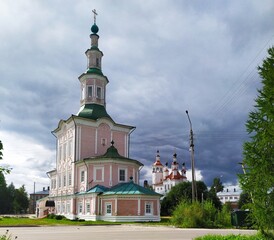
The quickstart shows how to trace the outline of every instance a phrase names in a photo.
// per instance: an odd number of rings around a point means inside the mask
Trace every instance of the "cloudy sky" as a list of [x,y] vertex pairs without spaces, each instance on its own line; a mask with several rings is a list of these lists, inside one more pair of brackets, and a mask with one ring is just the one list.
[[140,160],[145,166],[142,171],[142,178],[151,181],[151,165],[155,159],[156,151],[159,149],[162,161],[171,163],[173,152],[177,152],[179,163],[185,162],[190,171],[189,132],[189,123],[185,110],[189,111],[194,133],[196,176],[210,186],[214,177],[221,177],[222,182],[228,185],[237,184],[237,173],[241,173],[242,144],[247,138],[245,123],[254,103],[260,83],[257,67],[267,55],[267,48],[274,44],[274,2],[270,0],[194,1],[180,0],[77,0],[50,0],[46,1],[30,0],[19,0],[15,1],[3,0],[0,4],[0,101],[1,105],[0,118],[0,138],[4,146],[4,159],[1,164],[9,165],[13,170],[6,178],[8,183],[13,182],[17,188],[25,183],[28,192],[33,192],[33,182],[36,182],[36,191],[49,184],[46,172],[54,168],[55,158],[55,138],[50,132],[57,127],[59,119],[66,119],[72,114],[76,114],[80,107],[80,85],[77,77],[86,71],[86,57],[84,53],[90,46],[90,28],[93,22],[92,8],[98,11],[97,24],[99,28],[99,47],[103,52],[103,72],[110,81],[107,87],[107,111],[117,123],[132,125],[137,127],[131,136],[130,157]]

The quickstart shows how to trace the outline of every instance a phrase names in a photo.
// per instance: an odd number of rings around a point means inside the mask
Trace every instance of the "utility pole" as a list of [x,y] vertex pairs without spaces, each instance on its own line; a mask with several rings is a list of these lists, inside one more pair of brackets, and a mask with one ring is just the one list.
[[194,143],[193,134],[192,125],[187,109],[186,112],[190,125],[190,144],[191,160],[192,177],[192,202],[196,201],[197,199],[197,195],[196,180],[195,173],[194,156]]

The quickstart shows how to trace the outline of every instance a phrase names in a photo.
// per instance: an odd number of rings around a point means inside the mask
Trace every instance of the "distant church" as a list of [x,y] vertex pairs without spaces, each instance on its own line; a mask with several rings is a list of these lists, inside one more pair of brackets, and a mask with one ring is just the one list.
[[48,197],[38,201],[37,206],[37,216],[42,217],[50,213],[63,215],[69,219],[101,220],[110,221],[160,221],[160,194],[139,185],[140,171],[143,165],[139,160],[129,158],[129,145],[130,135],[136,127],[116,123],[106,111],[106,86],[109,82],[108,78],[102,73],[102,61],[103,53],[98,47],[99,29],[96,23],[96,12],[94,9],[94,23],[91,28],[91,47],[85,52],[88,64],[86,72],[79,76],[81,95],[79,112],[75,115],[71,115],[67,120],[60,120],[56,129],[52,131],[56,139],[56,168],[46,173],[52,182]]
[[152,166],[152,187],[154,191],[160,194],[165,195],[171,190],[171,188],[178,184],[182,182],[187,181],[185,163],[182,164],[182,167],[180,171],[179,167],[179,164],[177,160],[177,156],[176,152],[173,156],[173,160],[171,164],[171,169],[168,168],[168,163],[165,164],[165,167],[161,162],[159,152],[158,150],[157,152],[156,159],[153,165]]

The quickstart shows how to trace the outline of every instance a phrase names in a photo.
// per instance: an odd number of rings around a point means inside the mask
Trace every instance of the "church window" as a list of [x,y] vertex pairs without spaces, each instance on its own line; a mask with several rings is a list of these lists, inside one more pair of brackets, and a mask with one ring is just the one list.
[[80,181],[81,179],[81,182],[83,182],[85,181],[85,171],[81,171],[80,179],[81,177]]
[[62,157],[62,147],[60,145],[59,150],[59,161],[61,161]]
[[71,209],[70,211],[71,206],[69,201],[67,204],[67,213],[70,213]]
[[102,88],[101,87],[97,87],[97,98],[102,99]]
[[105,207],[106,209],[106,215],[111,215],[112,211],[112,204],[110,203],[106,203]]
[[86,212],[89,213],[90,213],[90,203],[87,203],[86,206]]
[[82,84],[81,89],[82,90],[81,93],[81,99],[84,100],[85,98],[85,86],[86,85]]
[[66,159],[67,155],[66,157],[67,151],[67,145],[68,144],[64,143],[63,148],[63,159],[66,160]]
[[60,189],[61,185],[61,177],[62,176],[58,175],[58,186]]
[[126,169],[119,169],[119,181],[121,182],[125,182],[127,177],[126,176],[127,172],[126,174]]
[[72,140],[69,140],[68,147],[68,155],[69,157],[72,156]]
[[82,203],[79,203],[78,208],[78,213],[82,213],[83,209]]
[[71,186],[72,184],[72,175],[73,174],[69,173],[68,178],[68,185]]
[[99,58],[96,58],[96,66],[99,67]]
[[62,203],[61,207],[62,205],[61,209],[62,207],[61,212],[64,213],[65,213],[65,203]]
[[93,173],[94,177],[94,181],[97,182],[103,182],[104,180],[104,168],[102,167],[94,167],[94,175]]
[[151,215],[152,213],[152,203],[148,202],[146,202],[145,205],[145,214],[147,215]]
[[64,175],[63,178],[63,185],[65,188],[66,184],[66,175]]
[[88,86],[88,91],[87,95],[88,93],[88,98],[92,98],[93,94],[93,87],[92,86]]

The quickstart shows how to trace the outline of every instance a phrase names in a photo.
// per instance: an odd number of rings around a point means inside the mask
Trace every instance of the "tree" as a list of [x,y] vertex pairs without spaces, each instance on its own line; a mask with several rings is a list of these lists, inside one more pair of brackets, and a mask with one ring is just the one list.
[[242,210],[249,209],[249,206],[248,206],[251,202],[252,204],[251,198],[249,193],[243,192],[240,195],[240,196],[238,204],[239,209],[244,209]]
[[242,165],[243,167],[244,173],[239,175],[239,178],[242,189],[250,194],[252,200],[251,209],[251,213],[258,228],[264,232],[273,229],[274,217],[274,201],[273,197],[274,193],[274,47],[271,47],[268,51],[269,55],[263,62],[262,66],[258,66],[258,71],[262,81],[262,88],[258,92],[258,96],[255,101],[256,102],[255,109],[249,113],[248,119],[246,123],[246,128],[250,137],[249,141],[245,142],[243,146],[243,154],[244,156]]
[[[182,200],[191,200],[192,198],[192,187],[191,182],[183,182],[176,185],[167,193],[161,204],[161,215],[166,216],[170,216],[173,211]],[[202,202],[202,201],[207,199],[208,195],[208,192],[207,187],[204,182],[200,181],[197,181],[196,184],[198,196],[198,201]]]
[[213,181],[213,183],[211,187],[211,190],[215,192],[216,193],[223,191],[224,187],[220,179],[221,178],[214,178]]
[[4,174],[0,171],[0,214],[4,214],[8,212],[8,207],[9,209],[8,204],[9,204],[8,197],[8,193],[7,186]]
[[19,189],[15,189],[15,194],[13,204],[14,213],[26,213],[29,206],[29,202],[28,195],[25,189],[25,187],[23,184]]
[[[1,172],[6,173],[10,173],[11,169],[3,167],[0,166],[0,174]],[[1,139],[0,141],[0,160],[4,159],[3,158],[3,152],[2,154],[3,146]]]
[[211,200],[214,205],[217,209],[221,210],[222,206],[222,204],[220,200],[217,195],[217,193],[223,191],[224,187],[221,182],[220,178],[214,178],[213,181],[213,183],[209,191],[208,198],[209,199]]

